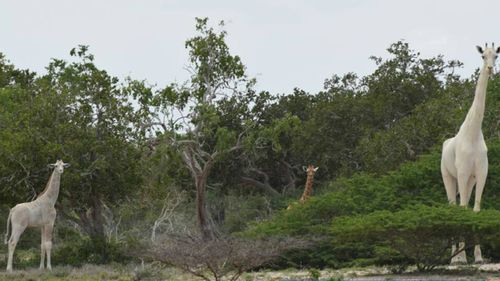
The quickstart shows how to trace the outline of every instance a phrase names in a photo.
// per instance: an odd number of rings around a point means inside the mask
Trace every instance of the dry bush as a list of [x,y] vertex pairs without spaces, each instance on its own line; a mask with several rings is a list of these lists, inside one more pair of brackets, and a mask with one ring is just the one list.
[[209,240],[204,240],[200,238],[188,237],[170,237],[161,243],[155,246],[154,250],[150,251],[150,258],[168,264],[172,265],[192,274],[208,281],[219,281],[225,276],[232,281],[236,280],[245,272],[269,263],[278,258],[284,252],[293,249],[302,248],[306,247],[309,243],[305,241],[291,238],[260,240],[228,237]]

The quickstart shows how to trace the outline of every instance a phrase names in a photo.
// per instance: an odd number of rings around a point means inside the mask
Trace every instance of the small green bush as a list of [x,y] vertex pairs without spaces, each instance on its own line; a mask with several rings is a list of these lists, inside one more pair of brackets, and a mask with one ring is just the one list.
[[500,211],[492,210],[487,210],[477,213],[461,207],[445,205],[432,207],[423,205],[416,205],[397,212],[379,211],[364,215],[340,217],[333,221],[331,230],[334,242],[338,244],[361,241],[375,246],[372,255],[376,258],[389,264],[406,265],[406,262],[416,263],[418,269],[422,271],[430,270],[441,264],[449,263],[451,257],[450,249],[453,244],[464,240],[469,242],[469,249],[474,246],[476,242],[489,243],[498,239],[496,233],[500,232]]
[[321,278],[321,273],[318,269],[312,268],[308,270],[309,272],[309,274],[312,280],[319,280],[320,276]]
[[78,266],[89,263],[92,264],[106,264],[112,262],[121,262],[121,263],[129,261],[131,259],[124,252],[123,245],[115,242],[109,242],[104,238],[99,238],[81,237],[80,239],[66,242],[55,250],[53,256],[53,262],[57,264]]

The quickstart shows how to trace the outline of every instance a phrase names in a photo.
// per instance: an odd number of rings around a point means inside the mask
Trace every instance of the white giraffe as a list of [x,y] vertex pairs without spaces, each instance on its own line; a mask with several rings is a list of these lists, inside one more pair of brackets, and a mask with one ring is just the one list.
[[[448,199],[451,204],[456,204],[457,198],[457,182],[458,184],[458,193],[460,197],[460,206],[468,206],[474,185],[476,185],[475,199],[473,211],[480,212],[481,197],[483,192],[488,171],[488,166],[487,149],[482,132],[482,121],[484,116],[486,92],[489,77],[493,75],[493,69],[497,55],[500,51],[500,48],[495,49],[493,44],[490,49],[486,44],[484,49],[478,46],[477,49],[482,56],[483,63],[477,83],[474,100],[459,131],[456,136],[447,140],[443,144],[443,148],[441,162],[441,172]],[[465,251],[463,251],[451,259],[453,263],[467,263]],[[480,246],[476,244],[474,254],[476,263],[483,263]],[[459,249],[463,249],[465,245],[462,241],[459,245]],[[452,255],[456,250],[456,244],[452,249]]]
[[[52,270],[51,261],[52,235],[56,214],[55,204],[59,195],[60,179],[61,175],[66,167],[70,167],[68,163],[64,163],[61,159],[54,164],[49,164],[49,167],[53,167],[54,169],[45,189],[34,201],[18,204],[10,210],[7,222],[7,231],[5,237],[5,243],[8,244],[8,256],[7,271],[12,273],[12,264],[14,251],[20,236],[27,227],[41,227],[41,256],[40,269],[44,268],[45,253],[47,256],[47,269]],[[9,233],[9,225],[11,225],[12,231],[10,238],[7,240]]]

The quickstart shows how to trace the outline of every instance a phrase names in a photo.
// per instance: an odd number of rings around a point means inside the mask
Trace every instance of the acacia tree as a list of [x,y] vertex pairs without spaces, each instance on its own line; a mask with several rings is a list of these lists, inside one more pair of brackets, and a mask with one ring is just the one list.
[[[218,105],[236,97],[244,98],[245,94],[251,92],[254,80],[248,79],[245,73],[245,67],[238,56],[231,55],[225,40],[227,33],[223,30],[217,31],[208,26],[208,18],[196,18],[196,29],[199,35],[187,40],[185,45],[189,52],[189,58],[190,64],[188,68],[192,76],[184,85],[172,84],[161,91],[155,96],[152,102],[155,108],[157,122],[152,122],[151,125],[156,125],[163,130],[163,135],[178,152],[181,156],[184,166],[190,171],[196,190],[196,208],[198,224],[202,237],[206,240],[214,237],[214,231],[207,213],[206,192],[208,181],[215,163],[223,157],[242,148],[242,139],[244,135],[245,117],[241,115],[237,129],[221,122],[221,113],[218,109]],[[223,28],[224,23],[220,22],[218,27]],[[167,123],[162,117],[169,116]]]

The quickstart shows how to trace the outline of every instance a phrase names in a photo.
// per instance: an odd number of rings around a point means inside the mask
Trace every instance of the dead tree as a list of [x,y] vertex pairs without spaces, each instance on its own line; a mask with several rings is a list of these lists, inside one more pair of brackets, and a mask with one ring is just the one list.
[[278,258],[286,251],[304,248],[310,245],[310,242],[291,238],[273,239],[264,240],[227,237],[206,241],[198,238],[186,237],[170,237],[158,245],[150,252],[148,257],[153,259],[179,268],[204,280],[209,281],[229,280],[235,281],[245,272],[270,263]]

